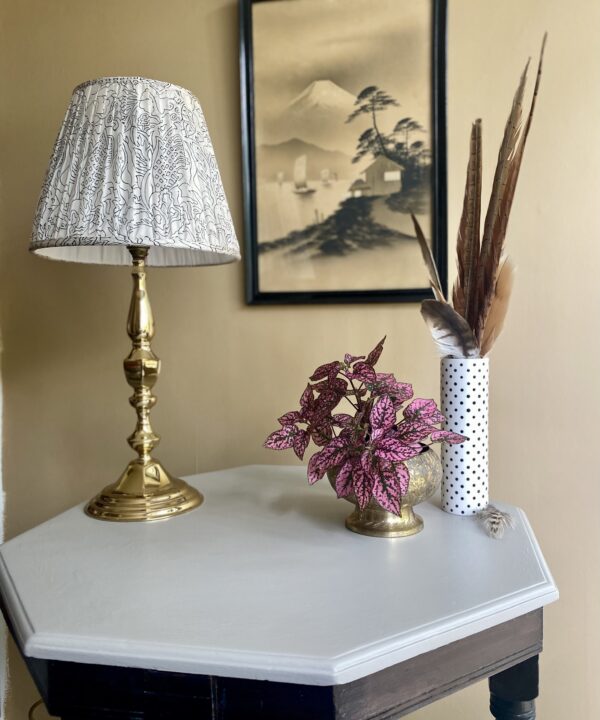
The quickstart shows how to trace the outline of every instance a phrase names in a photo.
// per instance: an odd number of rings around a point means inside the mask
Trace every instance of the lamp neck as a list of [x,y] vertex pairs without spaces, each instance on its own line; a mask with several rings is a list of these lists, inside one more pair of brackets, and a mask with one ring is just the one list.
[[154,432],[150,423],[149,414],[156,401],[152,391],[160,370],[160,362],[151,349],[151,341],[154,335],[154,322],[146,285],[145,261],[148,253],[148,247],[133,247],[129,249],[133,263],[132,273],[133,287],[127,325],[128,334],[132,342],[132,350],[123,363],[127,382],[135,390],[129,401],[137,412],[137,423],[135,431],[128,439],[129,444],[138,454],[138,462],[144,465],[152,463],[151,452],[160,439]]
[[127,331],[135,349],[149,349],[151,341],[154,335],[154,323],[151,306],[146,288],[146,260],[149,248],[145,247],[130,247],[129,251],[132,257],[133,266],[132,270],[133,288],[127,324]]

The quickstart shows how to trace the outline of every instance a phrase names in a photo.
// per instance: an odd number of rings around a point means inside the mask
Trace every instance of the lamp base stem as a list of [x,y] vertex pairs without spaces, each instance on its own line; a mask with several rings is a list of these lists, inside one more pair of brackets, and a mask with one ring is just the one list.
[[131,461],[118,481],[106,487],[86,506],[85,513],[95,518],[112,521],[149,521],[166,519],[189,511],[203,503],[203,495],[181,479],[171,477],[159,462],[153,459],[145,464],[137,460]]
[[128,443],[139,456],[130,462],[118,481],[104,488],[87,506],[85,512],[90,516],[98,519],[116,521],[142,521],[163,520],[191,510],[203,503],[203,496],[181,479],[173,478],[151,454],[160,439],[154,432],[150,423],[149,413],[157,401],[152,392],[160,371],[160,361],[151,349],[151,341],[154,335],[154,323],[146,286],[145,262],[148,252],[148,247],[134,246],[129,249],[133,262],[133,289],[128,318],[127,331],[132,343],[132,350],[124,361],[124,369],[127,382],[134,391],[129,400],[137,415],[137,423],[134,432],[128,437]]

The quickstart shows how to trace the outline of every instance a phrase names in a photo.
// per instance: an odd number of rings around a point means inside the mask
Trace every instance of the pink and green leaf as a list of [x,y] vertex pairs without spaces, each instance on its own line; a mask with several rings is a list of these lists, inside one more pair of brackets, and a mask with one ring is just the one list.
[[353,482],[352,478],[356,465],[352,460],[347,460],[341,467],[337,475],[335,485],[337,496],[341,498],[352,494],[353,490]]
[[412,444],[419,443],[426,439],[432,432],[432,426],[427,423],[409,420],[405,420],[397,425],[396,435],[403,443]]
[[365,383],[372,383],[376,381],[376,375],[373,367],[364,362],[357,362],[353,367],[352,372],[348,375],[353,379],[355,379]]
[[436,403],[431,399],[423,399],[417,398],[408,405],[403,412],[405,419],[424,422],[431,424],[436,424],[444,421],[445,417],[438,409]]
[[278,418],[278,422],[282,425],[292,425],[298,422],[302,421],[302,415],[297,411],[291,411],[287,413]]
[[413,389],[411,384],[398,381],[393,374],[387,373],[377,373],[376,377],[376,381],[373,386],[372,391],[373,395],[377,396],[384,395],[390,395],[395,404],[396,409],[405,402],[413,397]]
[[310,436],[315,444],[320,447],[325,447],[334,437],[332,426],[326,422],[319,422],[321,423],[309,426],[308,431]]
[[373,493],[379,504],[386,509],[396,514],[400,514],[402,497],[408,492],[410,477],[409,472],[405,465],[401,463],[380,463],[380,473],[373,488]]
[[386,337],[384,337],[369,354],[366,359],[366,363],[372,367],[374,367],[381,355]]
[[298,434],[293,437],[292,444],[293,449],[297,457],[301,460],[303,460],[305,452],[307,448],[310,441],[310,437],[309,433],[305,430],[300,430]]
[[280,450],[288,449],[293,446],[294,438],[298,431],[297,427],[292,425],[287,425],[278,430],[275,431],[268,436],[264,443],[264,447],[269,449]]
[[370,418],[370,423],[373,430],[372,438],[376,439],[379,437],[394,425],[396,421],[396,412],[392,401],[389,396],[383,394],[375,403],[371,411]]
[[407,494],[409,487],[410,480],[410,476],[409,472],[407,468],[404,464],[394,464],[394,470],[399,487],[401,495],[403,496]]
[[327,377],[333,379],[337,373],[340,366],[339,361],[334,361],[329,363],[324,364],[318,367],[310,378],[313,381],[317,381]]
[[362,453],[360,457],[360,464],[362,469],[364,473],[370,477],[374,471],[374,459],[369,449],[365,449]]
[[381,467],[374,481],[372,489],[373,496],[381,507],[386,510],[397,515],[400,515],[402,497],[403,493],[401,487],[397,474],[392,466]]
[[344,358],[344,362],[346,365],[350,365],[358,360],[364,360],[366,356],[356,356],[349,354],[345,354]]
[[311,457],[308,468],[308,479],[311,484],[322,478],[327,470],[340,464],[346,459],[348,452],[348,441],[344,438],[335,438],[324,448]]
[[460,434],[449,431],[443,430],[436,430],[431,433],[431,440],[434,442],[445,442],[451,444],[461,444],[469,438]]
[[360,509],[364,510],[368,504],[372,496],[373,481],[370,475],[366,473],[361,465],[357,465],[353,470],[352,475],[352,483],[356,499]]
[[300,399],[300,406],[303,411],[310,409],[314,399],[314,395],[312,387],[309,383],[305,389]]
[[404,443],[393,437],[385,437],[375,443],[373,453],[382,460],[394,462],[404,461],[418,455],[421,449],[418,447]]
[[317,452],[309,459],[307,471],[308,479],[309,484],[313,484],[322,478],[326,471],[326,468],[323,468],[320,456],[320,452]]

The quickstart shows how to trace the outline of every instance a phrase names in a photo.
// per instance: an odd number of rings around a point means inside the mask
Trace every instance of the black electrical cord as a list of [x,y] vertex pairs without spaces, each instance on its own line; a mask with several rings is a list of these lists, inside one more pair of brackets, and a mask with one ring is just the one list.
[[28,720],[35,720],[34,715],[35,710],[43,704],[42,698],[33,704],[29,710],[28,715]]

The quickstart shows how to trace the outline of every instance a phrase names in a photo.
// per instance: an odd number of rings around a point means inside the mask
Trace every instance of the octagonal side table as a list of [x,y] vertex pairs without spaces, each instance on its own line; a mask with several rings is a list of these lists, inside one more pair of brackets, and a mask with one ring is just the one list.
[[337,500],[325,483],[308,489],[303,467],[251,466],[187,477],[207,498],[201,509],[167,522],[118,524],[90,520],[80,505],[10,541],[0,548],[0,594],[6,619],[50,713],[66,720],[181,720],[187,716],[200,720],[384,720],[399,717],[483,678],[490,678],[491,712],[498,720],[534,719],[538,685],[538,656],[542,649],[542,609],[559,595],[524,513],[511,507],[517,526],[500,541],[487,538],[475,519],[448,516],[433,502],[419,506],[426,530],[410,538],[386,540],[348,533],[343,522],[351,506]]

